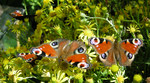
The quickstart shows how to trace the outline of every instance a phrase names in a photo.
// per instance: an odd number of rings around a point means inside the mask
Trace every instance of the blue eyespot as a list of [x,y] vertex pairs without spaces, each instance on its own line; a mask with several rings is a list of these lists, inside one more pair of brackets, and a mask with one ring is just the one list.
[[81,46],[79,49],[78,47],[78,52],[80,53],[84,52],[84,50]]
[[101,58],[104,59],[106,59],[107,55],[104,53],[105,54],[101,54]]
[[58,48],[59,46],[59,41],[57,40],[53,40],[55,41],[50,42],[50,46],[52,46],[54,48]]
[[127,57],[130,59],[132,59],[133,55],[130,53],[128,53]]
[[53,41],[52,46],[54,46],[58,45],[58,42],[54,42]]

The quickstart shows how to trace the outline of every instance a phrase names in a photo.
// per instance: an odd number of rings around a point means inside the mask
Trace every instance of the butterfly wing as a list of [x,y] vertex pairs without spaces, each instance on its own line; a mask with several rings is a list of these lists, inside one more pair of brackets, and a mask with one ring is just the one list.
[[25,53],[20,53],[19,52],[18,57],[24,58],[23,59],[27,61],[25,62],[31,62],[37,59],[38,58],[35,54]]
[[121,65],[126,66],[130,66],[132,62],[133,61],[135,56],[138,52],[138,50],[139,50],[142,45],[143,47],[143,41],[139,39],[135,38],[136,39],[128,39],[121,41],[119,47],[120,45],[120,51],[119,49],[120,54],[120,58],[119,61]]
[[93,37],[89,39],[89,45],[92,46],[99,56],[100,60],[107,66],[109,66],[113,64],[115,64],[116,60],[115,61],[115,56],[113,47],[113,43],[109,40],[103,38],[99,38]]
[[22,11],[17,10],[9,14],[11,16],[15,18],[16,17],[18,17],[23,16],[21,12]]
[[23,22],[25,18],[32,18],[37,15],[23,15],[21,11],[17,10],[9,14],[11,16],[14,18],[18,19],[19,20],[23,20]]
[[57,40],[51,41],[50,43],[46,43],[41,45],[40,46],[31,48],[30,52],[31,50],[31,54],[32,53],[39,56],[49,57],[53,58],[57,58],[58,56],[57,52],[58,54],[59,45],[61,48],[61,46],[64,41],[68,41],[64,39],[59,39]]
[[86,53],[85,55],[86,49],[86,47],[84,43],[80,41],[74,41],[71,43],[72,44],[67,46],[64,48],[64,52],[67,53],[62,55],[63,60],[64,60],[74,66],[76,66],[80,68],[87,69],[91,67],[90,60],[89,62],[89,57]]

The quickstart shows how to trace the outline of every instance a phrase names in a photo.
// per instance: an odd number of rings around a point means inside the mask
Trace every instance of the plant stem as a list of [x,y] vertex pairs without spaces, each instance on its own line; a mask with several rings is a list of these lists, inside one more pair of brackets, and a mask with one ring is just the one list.
[[17,48],[20,48],[20,41],[19,40],[20,32],[19,32],[17,33],[16,34],[16,38],[17,44]]
[[57,6],[59,6],[59,0],[57,0]]
[[116,29],[114,24],[109,20],[108,19],[108,18],[96,17],[89,17],[89,19],[99,19],[107,21],[111,26],[112,26],[116,33],[118,33],[118,31]]

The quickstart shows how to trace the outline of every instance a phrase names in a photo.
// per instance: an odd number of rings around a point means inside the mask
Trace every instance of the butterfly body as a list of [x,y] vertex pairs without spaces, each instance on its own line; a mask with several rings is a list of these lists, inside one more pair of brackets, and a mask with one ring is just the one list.
[[88,59],[88,55],[86,53],[85,55],[86,49],[86,48],[83,42],[79,41],[75,41],[71,42],[69,41],[65,41],[68,43],[66,44],[64,43],[63,47],[60,47],[59,50],[60,50],[58,55],[60,60],[62,59],[63,60],[72,65],[76,66],[80,68],[85,68],[85,69],[90,67],[91,65]]
[[120,65],[126,66],[130,66],[132,62],[134,59],[135,53],[136,55],[139,49],[143,44],[142,40],[138,39],[127,39],[120,42],[119,43],[116,41],[113,43],[112,41],[102,38],[98,38],[94,37],[89,39],[89,43],[95,50],[99,56],[100,60],[107,66],[112,66],[110,65],[117,63],[115,62],[119,61]]

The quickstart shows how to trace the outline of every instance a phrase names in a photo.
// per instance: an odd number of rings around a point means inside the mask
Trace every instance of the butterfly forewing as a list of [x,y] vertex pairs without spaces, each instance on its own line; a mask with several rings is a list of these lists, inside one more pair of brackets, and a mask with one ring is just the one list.
[[128,52],[132,54],[136,54],[137,53],[139,49],[143,44],[142,40],[138,39],[125,39],[127,40],[123,40],[120,44],[121,48]]
[[27,61],[25,62],[32,62],[32,61],[37,59],[37,56],[35,54],[25,53],[19,53],[18,56],[24,59],[25,60]]
[[95,37],[89,39],[89,44],[96,50],[98,54],[102,54],[106,52],[111,49],[112,45],[112,42],[109,40],[102,38],[93,38]]

